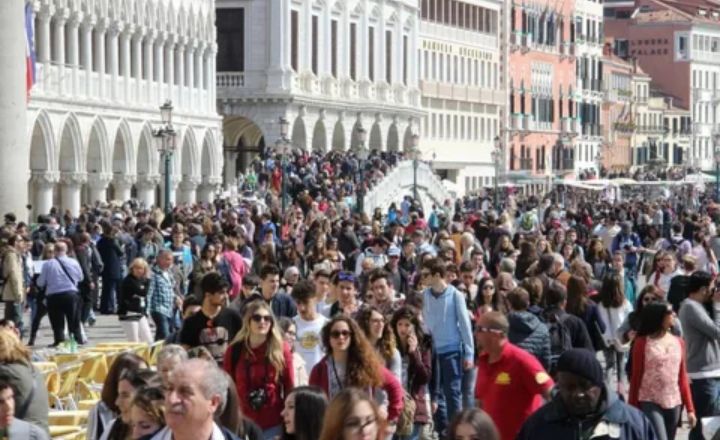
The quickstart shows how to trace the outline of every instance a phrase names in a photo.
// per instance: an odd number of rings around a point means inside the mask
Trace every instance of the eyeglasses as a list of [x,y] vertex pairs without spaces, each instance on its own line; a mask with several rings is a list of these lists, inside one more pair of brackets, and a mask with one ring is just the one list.
[[338,339],[342,337],[345,338],[349,338],[352,334],[352,332],[348,330],[335,330],[330,332],[330,337],[334,339]]
[[272,322],[272,316],[268,315],[253,314],[251,318],[253,322],[259,323],[263,321],[270,323]]
[[494,285],[490,284],[486,285],[485,284],[482,288],[482,290],[493,290],[495,289]]
[[373,424],[378,420],[374,417],[370,417],[363,421],[359,419],[352,419],[345,423],[344,428],[356,434],[364,431],[364,429]]
[[481,326],[477,326],[479,327],[476,327],[476,331],[480,333],[487,333],[504,334],[504,332],[500,330],[488,327]]

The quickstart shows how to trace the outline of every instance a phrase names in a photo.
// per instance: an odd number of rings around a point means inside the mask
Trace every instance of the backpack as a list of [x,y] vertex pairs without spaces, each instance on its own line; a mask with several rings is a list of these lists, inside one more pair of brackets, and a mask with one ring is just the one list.
[[226,258],[222,257],[219,262],[217,266],[218,273],[222,276],[225,281],[227,282],[228,286],[233,286],[232,275],[230,265]]
[[562,353],[573,348],[571,335],[569,330],[564,323],[562,318],[555,313],[549,313],[545,316],[550,336],[550,366],[549,370],[553,372],[558,359]]
[[531,211],[527,212],[522,216],[520,224],[521,228],[525,231],[532,231],[535,223],[534,222],[533,215]]

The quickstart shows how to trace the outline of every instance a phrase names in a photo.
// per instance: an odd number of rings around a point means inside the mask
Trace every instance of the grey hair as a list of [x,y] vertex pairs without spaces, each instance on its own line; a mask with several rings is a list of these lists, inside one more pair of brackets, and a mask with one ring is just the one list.
[[169,249],[162,249],[160,250],[159,250],[157,255],[156,258],[158,258],[167,254],[173,255],[173,251]]
[[516,262],[512,258],[508,258],[506,257],[501,260],[499,267],[499,271],[502,272],[506,272],[512,274],[510,275],[514,275],[516,267]]
[[553,253],[554,263],[564,266],[565,262],[565,260],[563,256],[559,253]]
[[188,356],[187,352],[182,346],[175,344],[168,344],[163,347],[158,354],[157,359],[158,363],[163,362],[168,359],[173,358],[177,358],[181,362],[188,361]]
[[219,400],[219,404],[218,411],[223,411],[227,402],[227,394],[230,384],[228,377],[217,365],[214,361],[210,361],[200,358],[195,358],[183,362],[179,368],[185,368],[191,371],[201,371],[200,378],[198,385],[205,398],[210,399],[214,396],[218,396]]

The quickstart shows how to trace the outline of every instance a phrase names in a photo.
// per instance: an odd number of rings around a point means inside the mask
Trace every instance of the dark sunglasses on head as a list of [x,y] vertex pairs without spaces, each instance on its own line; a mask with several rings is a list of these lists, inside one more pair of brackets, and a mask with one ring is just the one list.
[[334,339],[337,339],[341,337],[349,337],[352,335],[351,331],[347,330],[335,330],[330,332],[330,337]]
[[355,277],[352,273],[343,271],[338,273],[338,282],[350,282],[354,283],[355,281]]
[[251,316],[252,321],[259,323],[263,321],[270,323],[272,322],[272,316],[268,315],[265,315],[255,314]]

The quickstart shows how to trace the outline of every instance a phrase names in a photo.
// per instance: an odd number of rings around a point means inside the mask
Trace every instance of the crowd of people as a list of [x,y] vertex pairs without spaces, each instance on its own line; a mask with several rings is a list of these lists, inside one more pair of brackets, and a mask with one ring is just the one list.
[[[77,217],[53,211],[29,225],[8,214],[0,231],[0,282],[5,315],[0,327],[0,431],[16,424],[40,437],[47,428],[47,409],[30,358],[44,315],[49,315],[54,347],[91,344],[96,314],[116,316],[129,342],[166,341],[154,369],[131,352],[117,356],[103,385],[102,396],[88,417],[87,440],[146,439],[445,439],[674,439],[682,419],[691,428],[690,439],[705,439],[699,419],[720,415],[720,292],[715,291],[720,243],[716,205],[709,201],[630,200],[620,203],[575,199],[566,207],[547,199],[509,195],[503,209],[495,210],[489,199],[465,198],[426,208],[408,196],[384,212],[356,213],[351,199],[358,183],[376,180],[399,157],[374,153],[366,162],[330,156],[298,155],[286,167],[287,210],[282,211],[279,157],[257,161],[241,185],[254,196],[176,207],[168,214],[132,203],[86,206]],[[25,309],[30,308],[30,323],[23,320]]]

